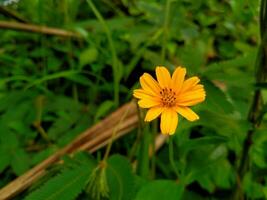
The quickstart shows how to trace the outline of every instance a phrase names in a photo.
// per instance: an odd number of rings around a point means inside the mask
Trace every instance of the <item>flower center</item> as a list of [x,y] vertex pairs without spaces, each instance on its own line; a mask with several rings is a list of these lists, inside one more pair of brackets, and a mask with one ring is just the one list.
[[163,88],[160,92],[161,96],[161,100],[163,104],[163,106],[166,106],[171,107],[175,105],[176,101],[176,93],[170,88]]

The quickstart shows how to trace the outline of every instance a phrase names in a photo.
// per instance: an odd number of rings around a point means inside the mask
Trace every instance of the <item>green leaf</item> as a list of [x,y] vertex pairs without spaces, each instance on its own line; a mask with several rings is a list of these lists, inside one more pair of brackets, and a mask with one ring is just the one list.
[[25,200],[57,200],[62,199],[67,200],[71,200],[75,199],[78,195],[84,188],[91,172],[94,166],[92,165],[86,165],[84,164],[80,166],[76,166],[75,168],[69,169],[63,171],[58,175],[52,178],[43,185],[43,186],[36,190],[25,198]]
[[74,74],[70,76],[66,76],[65,78],[72,81],[76,83],[78,83],[85,86],[93,86],[93,84],[88,78],[81,74]]
[[110,192],[110,200],[128,200],[132,199],[134,194],[135,188],[134,176],[131,167],[130,163],[126,158],[119,155],[112,155],[108,160],[107,175],[107,179]]
[[210,81],[205,81],[204,84],[207,96],[205,104],[202,105],[206,105],[207,109],[211,110],[215,110],[216,112],[227,113],[232,113],[233,111],[233,106],[228,100],[226,96],[222,90],[221,90]]
[[243,182],[243,184],[244,190],[247,195],[250,199],[263,199],[265,195],[266,198],[266,187],[263,187],[257,180],[253,180],[253,178],[251,172],[248,172],[245,176]]
[[182,185],[178,184],[173,181],[167,180],[156,180],[144,185],[139,191],[136,196],[135,200],[176,200],[181,199],[181,196],[183,192],[183,188]]
[[20,175],[27,171],[30,167],[30,159],[28,155],[25,151],[19,148],[13,152],[11,162],[11,166],[14,171],[16,175]]
[[92,47],[91,47],[87,49],[82,52],[81,53],[79,59],[81,68],[82,67],[86,65],[86,64],[90,64],[97,60],[98,54],[98,52],[96,48]]
[[[8,151],[7,150],[2,148],[2,146],[1,146],[0,147],[0,174],[10,163],[11,158]],[[0,146],[1,144],[0,142]]]
[[[192,71],[196,72],[199,68],[199,67],[204,65],[205,61],[203,54],[203,51],[201,51],[201,42],[195,42],[198,43],[193,45],[182,47],[179,52],[179,56],[181,60],[181,65],[189,67]],[[193,29],[192,30],[188,29],[187,29],[185,33],[185,35],[194,34],[197,36],[198,33]],[[197,44],[197,48],[196,46]]]
[[78,73],[79,73],[79,71],[71,70],[68,70],[64,71],[58,72],[44,76],[41,78],[35,80],[28,84],[25,88],[25,90],[26,90],[34,86],[41,84],[41,83],[56,79],[62,78],[66,78],[74,75]]
[[196,149],[202,146],[211,145],[218,145],[222,143],[224,143],[228,141],[228,138],[224,136],[207,136],[205,137],[194,139],[189,140],[183,143],[180,148],[184,151],[187,152],[193,149]]
[[213,192],[217,186],[221,188],[230,189],[235,180],[235,175],[232,167],[227,159],[227,148],[223,144],[218,146],[210,144],[209,146],[203,146],[193,150],[187,155],[185,171],[185,181],[188,185],[196,180],[201,186],[201,187],[209,191],[209,192]]

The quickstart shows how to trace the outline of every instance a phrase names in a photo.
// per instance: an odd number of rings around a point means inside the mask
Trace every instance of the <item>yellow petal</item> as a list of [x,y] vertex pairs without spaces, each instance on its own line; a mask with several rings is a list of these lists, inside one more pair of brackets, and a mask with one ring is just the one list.
[[190,89],[196,85],[197,85],[197,84],[200,80],[199,78],[195,76],[196,77],[192,77],[184,81],[181,92],[184,92]]
[[[198,84],[194,86],[193,85],[192,90],[204,89],[204,86],[202,84]],[[190,91],[189,89],[188,91]]]
[[177,112],[189,121],[194,121],[199,119],[199,116],[193,111],[189,108],[187,107],[181,107],[179,106],[175,108],[176,112]]
[[148,92],[146,90],[140,89],[135,89],[133,93],[133,96],[139,99],[143,99],[147,98],[152,99],[150,98],[155,98],[155,96],[153,96]]
[[160,88],[158,84],[154,78],[149,74],[148,73],[144,73],[140,78],[140,81],[141,87],[152,95],[159,95],[161,89]]
[[194,97],[199,96],[205,96],[205,90],[202,88],[194,90],[191,91],[188,91],[184,93],[182,93],[179,95],[178,96],[179,100],[181,97],[181,99],[186,98],[190,96]]
[[181,92],[177,98],[177,105],[184,106],[191,106],[201,102],[205,100],[205,98],[206,94],[204,89],[202,85],[197,85],[193,87],[193,90],[189,90],[186,92]]
[[138,101],[138,105],[142,108],[149,108],[160,105],[160,101],[149,99],[142,99]]
[[174,134],[178,123],[178,116],[176,112],[172,109],[165,109],[162,113],[161,117],[161,121],[160,125],[161,131],[163,134],[170,134],[170,135]]
[[146,115],[145,120],[146,121],[148,122],[153,120],[159,116],[162,112],[164,108],[160,106],[156,106],[158,107],[153,107],[149,109]]
[[171,77],[169,72],[166,67],[161,66],[157,66],[159,67],[156,67],[156,73],[157,79],[161,88],[165,88],[170,86],[171,82]]
[[205,100],[205,97],[201,97],[201,98],[192,99],[187,101],[182,102],[178,102],[177,105],[180,106],[193,106],[202,102]]
[[178,101],[185,101],[197,98],[204,97],[206,96],[205,90],[203,89],[199,89],[197,90],[189,91],[185,93],[182,93],[177,97]]
[[186,69],[181,67],[177,67],[179,68],[176,68],[172,76],[172,88],[178,93],[181,89],[183,85],[184,80],[186,72]]

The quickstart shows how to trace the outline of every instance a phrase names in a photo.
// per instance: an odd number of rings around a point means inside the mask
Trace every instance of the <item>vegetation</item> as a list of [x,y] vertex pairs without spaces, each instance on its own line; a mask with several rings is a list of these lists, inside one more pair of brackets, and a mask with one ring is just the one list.
[[[0,199],[50,200],[59,199],[69,200],[76,199],[144,200],[239,199],[267,199],[267,158],[266,87],[267,62],[266,45],[267,0],[252,1],[246,0],[200,0],[196,1],[184,0],[59,0],[0,0],[0,183]],[[136,101],[133,97],[133,90],[139,88],[139,78],[145,71],[155,77],[155,66],[166,66],[172,73],[178,65],[186,68],[188,77],[198,76],[205,88],[206,101],[192,108],[201,118],[191,123],[180,116],[178,126],[173,136],[161,135],[158,119],[148,123],[144,121],[146,110],[137,108]],[[15,185],[7,185],[27,177],[26,181]]]

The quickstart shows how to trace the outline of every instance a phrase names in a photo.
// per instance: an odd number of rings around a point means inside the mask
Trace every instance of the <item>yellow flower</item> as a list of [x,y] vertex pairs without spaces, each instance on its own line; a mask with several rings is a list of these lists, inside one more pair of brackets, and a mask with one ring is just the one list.
[[185,80],[186,70],[185,68],[179,67],[176,68],[172,76],[166,68],[162,66],[158,66],[156,68],[156,72],[157,82],[153,77],[147,73],[144,73],[140,78],[140,82],[142,89],[138,89],[134,90],[134,97],[139,98],[138,105],[143,108],[149,108],[144,121],[151,121],[156,118],[161,114],[161,121],[160,126],[162,134],[174,134],[178,123],[178,114],[182,115],[185,118],[190,121],[194,121],[199,119],[199,116],[188,107],[192,106],[204,101],[206,96],[205,91],[203,85],[199,84],[200,79],[195,76]]

